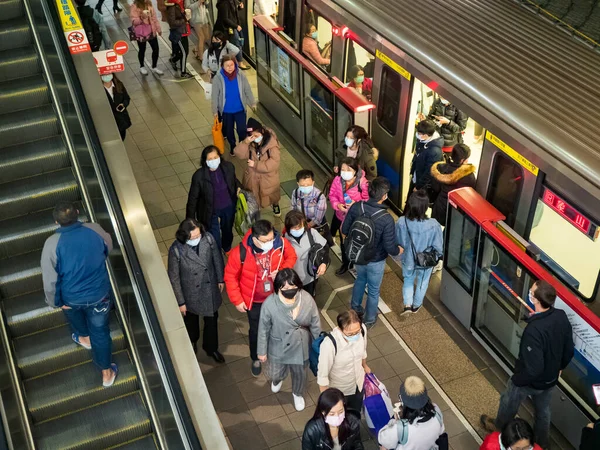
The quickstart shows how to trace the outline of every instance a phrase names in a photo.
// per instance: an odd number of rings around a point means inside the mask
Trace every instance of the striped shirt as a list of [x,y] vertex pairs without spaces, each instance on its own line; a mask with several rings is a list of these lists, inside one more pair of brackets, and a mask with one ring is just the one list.
[[313,222],[316,227],[324,223],[327,206],[327,200],[320,190],[315,187],[309,194],[302,194],[296,189],[292,192],[291,201],[292,209],[304,212],[308,222]]

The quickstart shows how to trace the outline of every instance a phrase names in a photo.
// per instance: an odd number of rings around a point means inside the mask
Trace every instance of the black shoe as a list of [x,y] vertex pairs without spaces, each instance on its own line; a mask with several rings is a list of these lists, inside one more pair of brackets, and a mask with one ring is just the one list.
[[417,313],[421,308],[421,306],[417,307],[412,306],[414,307],[410,308],[412,309],[412,313]]
[[254,377],[258,377],[260,375],[262,371],[262,367],[260,361],[257,360],[252,362],[251,369],[252,374]]
[[337,276],[341,276],[345,274],[348,270],[348,265],[343,264],[335,273]]
[[193,75],[188,72],[183,72],[180,74],[180,78],[189,79],[189,78],[193,78]]
[[235,155],[234,150],[232,150],[229,152],[230,156],[235,157]]
[[225,363],[225,359],[221,353],[218,350],[213,353],[206,352],[207,356],[211,357],[212,358],[218,363]]
[[402,311],[401,315],[406,315],[413,312],[412,307],[410,306],[405,306],[403,312]]
[[281,215],[281,213],[279,205],[277,204],[272,206],[273,212],[276,217],[280,217]]
[[101,14],[102,14],[102,4],[99,2],[95,7],[96,10]]
[[480,423],[483,428],[487,431],[490,432],[494,432],[496,431],[496,427],[493,419],[488,416],[484,414],[485,415],[481,415],[480,419]]
[[173,58],[174,57],[170,57],[169,59],[169,63],[170,63],[174,71],[176,71],[178,70],[177,63]]

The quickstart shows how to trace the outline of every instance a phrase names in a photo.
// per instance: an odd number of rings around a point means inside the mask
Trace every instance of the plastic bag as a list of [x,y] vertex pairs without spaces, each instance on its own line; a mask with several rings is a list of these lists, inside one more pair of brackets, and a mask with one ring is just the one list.
[[364,390],[364,414],[367,425],[370,431],[376,436],[383,427],[387,425],[393,415],[393,404],[390,396],[384,384],[377,379],[373,373],[365,375]]
[[215,118],[214,123],[212,128],[212,132],[213,142],[214,146],[218,148],[220,153],[223,154],[225,149],[224,138],[222,131],[222,122],[218,122],[218,118]]

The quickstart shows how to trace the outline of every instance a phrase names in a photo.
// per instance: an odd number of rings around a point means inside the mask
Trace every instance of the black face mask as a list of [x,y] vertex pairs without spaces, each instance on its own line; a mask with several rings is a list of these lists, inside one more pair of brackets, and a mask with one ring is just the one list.
[[219,42],[212,42],[211,45],[214,50],[218,49],[219,47],[220,49],[221,43]]
[[299,290],[298,288],[291,288],[293,289],[281,290],[282,295],[287,299],[293,299],[297,294]]

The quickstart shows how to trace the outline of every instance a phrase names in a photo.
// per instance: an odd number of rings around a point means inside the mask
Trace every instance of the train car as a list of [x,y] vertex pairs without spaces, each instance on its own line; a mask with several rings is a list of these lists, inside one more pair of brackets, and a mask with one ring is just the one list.
[[[394,188],[389,201],[400,211],[409,193],[416,123],[449,104],[460,119],[450,136],[437,121],[446,148],[459,141],[471,147],[470,163],[476,165],[476,190],[484,203],[498,212],[494,224],[512,243],[495,242],[492,250],[476,232],[478,217],[462,218],[458,249],[446,232],[445,267],[442,278],[442,300],[467,298],[452,310],[508,371],[512,370],[527,309],[527,292],[541,271],[528,271],[517,263],[513,252],[525,255],[553,281],[565,289],[571,321],[582,321],[582,327],[574,326],[579,353],[561,378],[559,394],[553,406],[554,424],[576,446],[580,424],[599,417],[600,409],[592,393],[592,385],[600,382],[600,297],[598,283],[600,268],[600,140],[599,75],[600,55],[525,9],[517,1],[472,2],[461,0],[372,0],[363,3],[350,0],[282,0],[275,19],[254,16],[254,42],[261,104],[277,119],[295,141],[325,169],[331,171],[348,124],[359,124],[367,129],[379,154],[378,173],[390,179]],[[465,283],[446,265],[451,251],[459,252],[463,261],[471,261],[472,283]],[[488,277],[483,281],[485,260]]]

